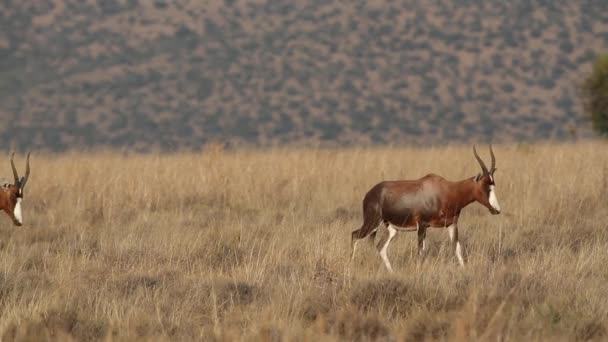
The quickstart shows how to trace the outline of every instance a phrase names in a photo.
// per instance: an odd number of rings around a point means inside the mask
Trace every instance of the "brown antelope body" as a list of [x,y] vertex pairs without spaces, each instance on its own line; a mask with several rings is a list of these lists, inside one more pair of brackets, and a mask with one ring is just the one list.
[[379,241],[377,248],[386,267],[392,272],[393,270],[387,255],[388,246],[398,231],[416,231],[418,236],[418,252],[421,257],[425,249],[426,230],[430,227],[441,228],[448,228],[450,239],[460,265],[464,266],[461,246],[458,240],[458,219],[462,209],[474,201],[478,202],[488,208],[492,214],[499,214],[501,209],[494,188],[495,157],[490,144],[491,164],[489,171],[473,146],[473,152],[483,172],[476,176],[460,181],[452,182],[432,173],[416,180],[384,181],[374,186],[365,196],[363,202],[363,213],[364,221],[361,228],[352,232],[351,239],[351,260],[355,255],[357,241],[368,236],[374,237],[380,224],[385,224],[388,234]]
[[14,180],[13,184],[8,183],[8,182],[1,185],[0,194],[0,209],[6,212],[16,226],[20,226],[23,224],[22,209],[21,204],[23,197],[23,190],[29,177],[30,171],[29,158],[30,154],[28,152],[26,164],[25,176],[20,178],[19,177],[13,161],[14,154],[13,152],[10,159],[11,167],[13,172]]

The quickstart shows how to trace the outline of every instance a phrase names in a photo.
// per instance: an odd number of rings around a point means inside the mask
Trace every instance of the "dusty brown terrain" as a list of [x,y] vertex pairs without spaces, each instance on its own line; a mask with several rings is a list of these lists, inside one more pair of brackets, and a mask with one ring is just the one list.
[[[426,149],[271,150],[263,152],[227,152],[217,149],[195,154],[125,155],[117,153],[34,155],[24,203],[24,227],[13,227],[4,213],[0,217],[0,336],[2,341],[85,340],[219,340],[310,341],[361,340],[550,341],[605,340],[608,336],[608,298],[606,294],[608,233],[606,229],[608,162],[605,143],[564,145],[496,145],[497,162],[496,182],[503,213],[495,217],[476,203],[465,209],[460,221],[460,235],[469,263],[462,271],[449,249],[447,232],[437,229],[428,232],[429,251],[425,262],[416,261],[415,233],[401,233],[388,251],[396,272],[389,276],[370,244],[361,243],[354,266],[349,265],[350,232],[361,225],[361,200],[365,192],[380,179],[418,178],[431,170],[453,180],[475,175],[479,170],[469,146]],[[7,158],[0,159],[3,175],[10,175]]]
[[141,150],[160,149],[198,149],[209,141],[266,146],[283,144],[302,145],[341,145],[387,143],[434,144],[488,140],[513,141],[569,138],[568,127],[575,127],[579,136],[591,135],[576,100],[576,85],[596,53],[608,49],[608,1],[476,1],[454,0],[428,1],[291,1],[65,0],[37,1],[5,1],[0,8],[0,116],[5,123],[0,129],[0,142],[4,146],[58,150],[104,146]]

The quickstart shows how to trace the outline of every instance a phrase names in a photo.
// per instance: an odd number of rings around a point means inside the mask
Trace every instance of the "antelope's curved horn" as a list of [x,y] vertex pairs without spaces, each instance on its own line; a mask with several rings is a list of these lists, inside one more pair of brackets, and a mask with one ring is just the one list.
[[19,180],[18,172],[17,171],[15,167],[13,159],[14,157],[15,152],[12,152],[10,160],[12,170],[14,178],[14,184],[18,184]]
[[473,147],[473,152],[475,157],[479,163],[483,172],[484,175],[489,173],[487,168],[486,166],[478,154],[476,150],[475,144]]
[[496,169],[496,161],[495,156],[492,149],[492,145],[490,143],[489,147],[491,158],[491,166],[490,170],[492,175]]
[[29,151],[26,158],[26,162],[25,175],[20,185],[22,189],[25,185],[29,177],[30,173],[30,165],[29,161],[30,157],[30,153]]

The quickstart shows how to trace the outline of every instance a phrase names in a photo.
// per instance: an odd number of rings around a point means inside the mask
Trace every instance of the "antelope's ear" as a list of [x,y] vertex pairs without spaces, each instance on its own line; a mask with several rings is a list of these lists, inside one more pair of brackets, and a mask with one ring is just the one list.
[[478,182],[480,179],[481,181],[482,175],[481,173],[480,173],[475,177],[475,181]]

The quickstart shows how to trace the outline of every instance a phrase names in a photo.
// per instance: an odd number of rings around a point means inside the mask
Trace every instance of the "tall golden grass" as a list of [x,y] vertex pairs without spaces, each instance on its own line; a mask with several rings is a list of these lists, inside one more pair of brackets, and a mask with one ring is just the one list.
[[[279,149],[264,151],[223,151],[217,148],[197,154],[128,155],[108,152],[32,156],[32,174],[25,190],[24,227],[14,227],[4,213],[0,218],[0,335],[3,340],[310,340],[549,340],[608,339],[608,209],[607,196],[608,155],[606,142],[564,144],[495,146],[497,161],[497,192],[504,213],[495,217],[477,203],[465,208],[460,220],[460,236],[469,263],[460,270],[450,249],[446,230],[436,229],[428,233],[429,249],[425,261],[418,260],[414,233],[400,233],[388,252],[396,272],[388,275],[372,244],[361,242],[354,265],[349,263],[350,232],[361,225],[361,200],[366,191],[380,180],[418,178],[431,171],[453,180],[474,176],[480,170],[469,147],[348,149],[344,150]],[[7,157],[0,160],[5,176],[11,175]],[[17,160],[20,171],[24,160]]]

